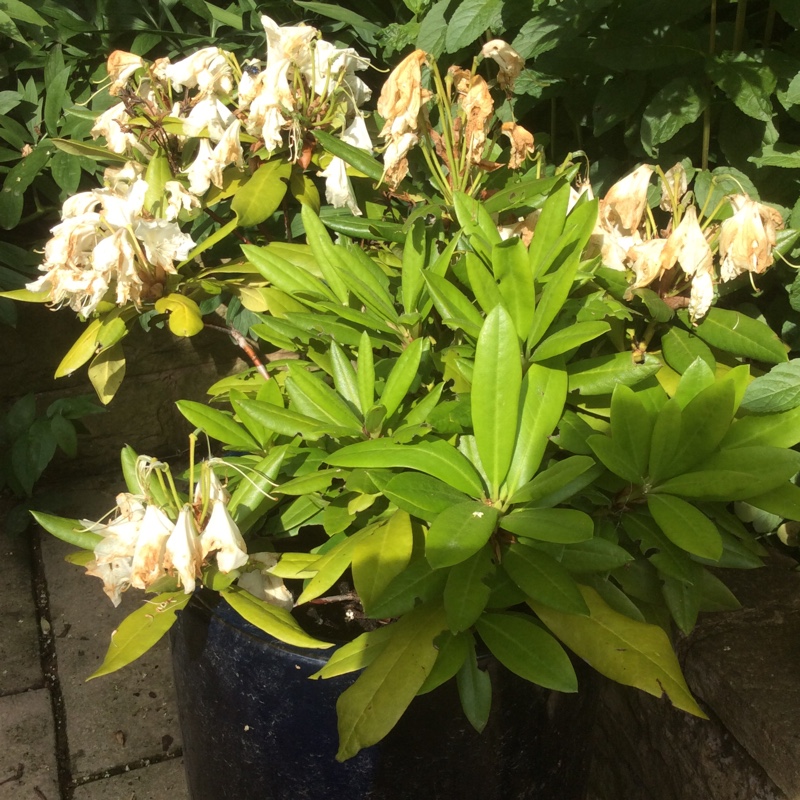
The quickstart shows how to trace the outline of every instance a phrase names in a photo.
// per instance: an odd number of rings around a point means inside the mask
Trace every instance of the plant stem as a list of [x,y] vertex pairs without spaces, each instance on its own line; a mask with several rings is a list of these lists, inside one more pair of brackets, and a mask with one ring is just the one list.
[[264,365],[251,342],[237,330],[229,326],[223,327],[208,323],[204,323],[205,328],[228,334],[234,341],[245,353],[250,361],[264,379],[269,382],[270,377]]
[[[701,169],[708,170],[708,160],[710,147],[711,129],[711,110],[709,102],[704,111],[703,120],[702,148],[701,159]],[[709,43],[708,48],[709,56],[713,56],[715,52],[715,45],[717,18],[717,0],[711,0],[710,13],[709,36]]]
[[741,52],[745,29],[747,0],[738,0],[737,5],[733,44],[732,50],[736,53]]

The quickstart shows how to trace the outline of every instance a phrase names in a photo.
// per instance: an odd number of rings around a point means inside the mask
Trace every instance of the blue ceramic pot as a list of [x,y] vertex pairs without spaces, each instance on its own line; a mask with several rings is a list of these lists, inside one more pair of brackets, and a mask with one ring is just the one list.
[[400,721],[385,739],[342,764],[337,761],[336,698],[358,675],[311,681],[307,678],[325,663],[325,651],[294,648],[273,639],[245,621],[214,594],[194,596],[171,631],[173,660],[190,800],[526,800],[581,800],[585,797],[596,683],[588,669],[580,670],[581,693],[569,695],[541,689],[489,662],[493,691],[492,715],[484,732],[478,735],[462,714],[454,680],[415,700]]

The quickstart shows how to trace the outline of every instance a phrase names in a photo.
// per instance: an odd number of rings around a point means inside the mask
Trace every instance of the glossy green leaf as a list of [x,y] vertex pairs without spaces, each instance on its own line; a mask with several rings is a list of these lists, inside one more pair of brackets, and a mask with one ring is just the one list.
[[684,372],[672,396],[683,409],[693,399],[704,390],[708,388],[715,383],[715,373],[702,359],[697,358]]
[[112,634],[111,643],[100,667],[87,678],[88,680],[112,673],[133,662],[156,644],[176,621],[176,612],[185,607],[192,596],[181,591],[161,594],[144,602],[142,606],[126,617]]
[[472,252],[466,252],[463,257],[471,290],[482,310],[486,313],[490,312],[496,305],[504,303],[504,299],[492,274],[479,256]]
[[671,327],[664,335],[661,340],[661,346],[664,359],[668,365],[681,375],[697,358],[701,358],[713,371],[716,367],[716,361],[710,349],[701,339],[689,332],[678,327]]
[[418,375],[420,361],[425,341],[421,338],[417,338],[405,348],[395,363],[387,379],[380,397],[380,403],[386,410],[386,417],[390,418],[406,397],[408,392]]
[[426,537],[426,557],[430,565],[435,569],[452,566],[465,560],[480,550],[488,541],[495,529],[499,512],[494,508],[478,501],[469,501],[451,506],[440,514],[431,524]]
[[649,458],[653,426],[654,422],[640,397],[627,386],[619,385],[613,392],[611,406],[611,434],[615,445],[621,453],[623,458],[629,463],[638,479],[641,480],[648,474]]
[[343,429],[332,426],[312,417],[279,407],[274,404],[251,400],[242,400],[238,405],[267,428],[280,434],[292,437],[298,435],[313,441],[325,435],[353,435],[353,429],[349,428]]
[[700,463],[694,465],[694,471],[678,475],[660,484],[654,491],[694,498],[727,502],[734,500],[746,500],[776,488],[791,478],[800,468],[800,455],[794,451],[770,447],[742,447],[716,453]]
[[575,253],[551,275],[545,286],[536,309],[530,332],[527,338],[527,346],[530,350],[541,341],[552,323],[561,311],[571,290],[579,264],[579,254]]
[[502,566],[516,584],[530,598],[549,607],[558,609],[566,613],[587,614],[588,610],[573,578],[557,561],[534,547],[519,543],[510,545],[503,554]]
[[252,467],[244,470],[247,477],[240,482],[228,503],[228,510],[242,533],[246,533],[263,515],[269,509],[275,506],[277,501],[270,493],[286,453],[286,446],[272,448],[267,456],[260,460]]
[[773,112],[770,96],[776,88],[776,77],[770,67],[759,59],[743,52],[726,51],[706,60],[706,72],[714,82],[743,113],[762,122],[772,122]]
[[712,307],[703,321],[694,329],[697,336],[709,345],[742,357],[751,358],[771,364],[777,364],[788,360],[785,346],[767,324],[759,320],[750,318],[743,313],[717,307]]
[[786,412],[761,416],[748,416],[735,420],[722,441],[721,448],[731,448],[756,445],[789,448],[794,446],[800,442],[800,407]]
[[596,536],[582,542],[570,544],[562,549],[559,563],[571,573],[604,573],[630,563],[634,559],[627,550],[605,539]]
[[475,41],[490,25],[501,6],[501,0],[465,0],[457,5],[455,12],[447,26],[445,45],[447,53],[453,53]]
[[644,363],[635,363],[630,353],[623,352],[570,363],[568,367],[569,377],[569,390],[585,395],[610,394],[618,384],[633,386],[658,372],[662,365],[658,358],[651,354],[646,355]]
[[374,391],[375,379],[373,346],[368,333],[363,331],[358,347],[357,374],[358,391],[360,406],[364,414],[372,407],[374,400]]
[[722,553],[722,542],[719,532],[713,522],[694,506],[680,498],[665,494],[654,494],[647,498],[648,509],[663,532],[673,543],[690,553],[714,561],[718,560]]
[[362,411],[356,372],[351,362],[336,342],[331,342],[330,354],[334,385],[337,393],[353,408]]
[[351,564],[356,546],[373,533],[378,525],[371,525],[351,535],[343,537],[341,541],[325,553],[315,562],[314,567],[317,571],[316,575],[308,581],[302,593],[297,599],[296,604],[300,605],[321,596],[326,591],[340,578],[342,574]]
[[246,620],[256,627],[279,640],[294,646],[315,649],[328,649],[334,645],[329,642],[321,641],[306,633],[300,626],[288,610],[268,603],[257,598],[245,591],[236,587],[230,587],[223,595],[225,599],[234,610]]
[[768,492],[749,498],[748,503],[755,507],[788,520],[800,521],[800,487],[789,482]]
[[403,251],[402,264],[401,290],[403,307],[406,314],[410,314],[416,311],[420,294],[425,285],[423,273],[427,254],[425,225],[423,219],[418,219],[409,227]]
[[649,465],[649,475],[651,482],[658,483],[665,478],[677,448],[681,433],[682,410],[678,402],[674,400],[670,400],[661,408],[654,424],[651,442]]
[[352,641],[338,648],[322,668],[317,672],[309,676],[310,679],[326,679],[353,672],[364,668],[373,662],[382,651],[393,634],[391,626],[384,626],[362,634]]
[[476,443],[483,467],[489,481],[493,498],[497,498],[500,486],[508,473],[515,447],[516,430],[508,421],[517,419],[522,378],[519,344],[513,320],[503,306],[496,306],[486,318],[477,342],[471,399],[472,418]]
[[632,484],[640,484],[644,482],[641,473],[617,444],[615,440],[605,435],[597,434],[588,437],[586,441],[599,461],[613,474]]
[[569,457],[555,463],[518,489],[509,500],[510,504],[524,503],[542,508],[554,506],[567,499],[590,483],[597,475],[595,461],[590,457],[578,455]]
[[572,509],[545,508],[521,509],[500,517],[499,526],[503,529],[521,537],[562,544],[581,542],[592,538],[594,534],[594,524],[591,517],[583,512]]
[[105,405],[109,404],[122,384],[126,370],[126,364],[123,349],[118,343],[99,352],[90,363],[88,370],[88,376],[97,394],[99,400]]
[[77,520],[46,514],[42,512],[31,510],[31,514],[39,525],[49,533],[64,541],[88,551],[92,551],[98,543],[103,540],[103,536],[87,530],[83,523]]
[[434,640],[446,626],[443,607],[435,604],[426,604],[411,611],[393,625],[393,634],[378,657],[368,666],[354,684],[341,694],[336,704],[339,734],[339,749],[336,760],[343,761],[355,755],[363,748],[379,742],[395,725],[421,687],[433,667],[437,657]]
[[179,400],[176,404],[182,415],[193,425],[203,431],[211,437],[229,445],[254,451],[258,451],[259,445],[243,426],[236,422],[230,413],[210,407],[206,404],[187,400]]
[[457,674],[457,684],[461,705],[465,715],[470,723],[479,733],[483,731],[488,721],[491,708],[492,694],[492,688],[491,679],[487,671],[480,669],[475,653],[474,643],[470,643],[468,652]]
[[424,558],[413,558],[408,567],[395,578],[374,606],[370,617],[379,620],[398,617],[402,617],[421,603],[441,599],[447,576],[447,570],[434,570]]
[[268,281],[291,296],[297,296],[298,298],[327,299],[335,302],[338,308],[340,302],[332,290],[321,281],[303,269],[299,269],[273,249],[271,245],[263,247],[257,247],[250,245],[243,245],[242,250],[245,256]]
[[483,489],[480,478],[468,460],[453,446],[443,441],[424,441],[411,445],[404,445],[382,440],[373,440],[358,443],[344,447],[328,456],[326,460],[331,466],[374,468],[402,468],[413,469],[438,478],[453,487],[473,497],[481,496]]
[[581,591],[590,610],[589,617],[565,614],[538,604],[532,604],[537,614],[547,626],[568,647],[602,674],[620,683],[638,688],[657,697],[666,694],[674,706],[701,718],[706,718],[689,691],[667,634],[658,626],[635,621],[612,610],[593,589],[584,586]]
[[386,589],[396,576],[405,570],[411,557],[413,545],[413,533],[409,515],[403,511],[396,511],[385,524],[379,526],[368,536],[358,543],[353,554],[352,567],[354,584],[365,611],[369,614],[374,603]]
[[337,249],[334,245],[327,230],[319,218],[311,208],[304,206],[301,210],[301,215],[308,243],[311,249],[323,278],[342,304],[347,305],[349,301],[349,290],[346,283],[339,273],[338,267],[344,267],[341,248]]
[[454,566],[449,570],[444,592],[444,605],[447,617],[447,625],[451,632],[456,633],[468,630],[483,612],[492,591],[487,584],[486,579],[495,569],[490,548],[485,546],[469,558]]
[[641,126],[641,138],[643,146],[649,155],[657,155],[660,145],[669,141],[683,128],[698,119],[708,104],[709,100],[709,93],[703,81],[690,79],[682,76],[665,83],[654,96],[643,112]]
[[341,139],[316,128],[313,135],[325,149],[333,155],[342,159],[350,165],[376,182],[380,181],[383,174],[383,165],[363,149],[349,144]]
[[534,318],[535,300],[535,289],[529,261],[528,249],[519,238],[514,237],[494,245],[492,252],[492,269],[499,282],[498,288],[505,306],[512,318],[519,338],[524,341],[528,338]]
[[284,385],[293,410],[331,426],[351,430],[354,435],[359,435],[361,431],[361,423],[344,400],[315,373],[311,372],[305,368],[293,363],[289,368],[289,373]]
[[383,494],[393,503],[405,511],[423,520],[430,522],[449,507],[470,500],[467,496],[442,481],[422,473],[405,471],[395,475],[382,489]]
[[515,613],[485,613],[476,625],[479,634],[494,656],[508,669],[523,678],[541,686],[561,692],[577,692],[577,679],[569,658],[557,641],[530,617]]
[[442,317],[443,322],[450,327],[463,330],[471,337],[477,339],[483,324],[483,319],[478,311],[464,294],[445,278],[426,270],[425,278],[430,297]]
[[564,369],[536,364],[531,364],[521,383],[519,411],[516,440],[506,483],[509,493],[513,493],[532,478],[539,467],[550,437],[562,414],[567,395],[568,377]]
[[540,362],[568,352],[579,347],[584,343],[594,340],[611,329],[607,322],[578,322],[553,334],[542,341],[534,350],[530,359],[534,362]]
[[288,183],[291,173],[291,163],[281,158],[264,163],[255,171],[247,182],[243,184],[235,194],[231,203],[231,210],[238,216],[238,224],[242,227],[251,227],[268,219],[279,208],[288,188]]
[[684,583],[670,578],[665,578],[662,587],[662,592],[666,606],[681,632],[687,634],[691,632],[695,625],[700,609],[699,594],[695,588]]
[[105,147],[89,143],[57,138],[53,138],[49,140],[60,150],[71,155],[85,157],[93,160],[104,161],[120,164],[124,164],[127,160],[124,155],[117,154],[112,152]]
[[800,359],[795,359],[785,363],[777,364],[765,375],[756,378],[747,386],[741,407],[751,412],[758,414],[785,412],[800,406]]

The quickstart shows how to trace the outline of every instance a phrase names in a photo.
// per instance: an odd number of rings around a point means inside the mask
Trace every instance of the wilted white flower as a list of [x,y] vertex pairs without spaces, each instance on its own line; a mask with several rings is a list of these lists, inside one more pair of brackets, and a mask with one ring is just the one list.
[[511,91],[515,81],[524,67],[524,59],[506,42],[500,39],[495,39],[486,43],[481,50],[481,56],[492,58],[500,68],[498,75],[498,83],[501,88]]
[[238,577],[237,582],[240,587],[257,598],[266,602],[283,608],[290,611],[294,604],[292,595],[285,586],[282,579],[269,573],[269,569],[275,566],[279,560],[275,553],[262,552],[251,554],[249,559],[251,563],[255,563],[260,565],[258,569],[245,572]]
[[145,589],[165,574],[163,562],[165,554],[166,543],[174,527],[172,522],[161,509],[154,505],[147,505],[141,524],[133,555],[130,582],[134,588]]
[[199,141],[197,153],[194,160],[186,172],[189,179],[189,192],[200,196],[206,193],[212,184],[219,188],[223,187],[223,172],[228,165],[236,164],[238,168],[243,168],[243,151],[240,140],[241,122],[236,118],[231,125],[226,129],[216,146],[212,148],[209,141],[203,138]]
[[720,271],[722,281],[729,281],[746,271],[762,274],[774,261],[772,252],[777,240],[777,230],[783,227],[783,220],[779,212],[768,206],[756,202],[743,193],[729,198],[735,214],[723,222],[720,231],[719,249],[722,260]]
[[168,571],[175,570],[187,595],[194,591],[202,562],[199,538],[196,528],[191,506],[185,504],[180,512],[176,523],[166,542],[164,560],[164,568]]
[[98,116],[90,132],[93,139],[100,137],[105,138],[107,148],[112,152],[119,154],[125,154],[134,149],[143,149],[135,134],[127,129],[131,118],[123,103],[118,103],[105,111]]
[[212,141],[217,142],[222,138],[226,130],[236,118],[233,114],[216,96],[208,96],[200,99],[193,107],[183,121],[184,132],[187,136],[198,137],[205,130]]
[[[358,207],[351,183],[346,171],[347,163],[339,157],[333,157],[327,167],[318,174],[326,179],[326,200],[335,207],[348,207],[354,215],[360,216],[362,212]],[[368,152],[372,151],[372,144],[363,118],[357,115],[353,121],[343,132],[340,138],[345,142]]]
[[190,89],[197,87],[200,96],[230,94],[233,88],[232,68],[225,51],[216,47],[207,47],[178,62],[168,64],[164,66],[164,75],[172,84],[175,89],[185,88]]
[[217,498],[212,504],[212,512],[200,537],[200,543],[203,560],[210,552],[217,551],[217,564],[220,572],[227,573],[244,565],[248,559],[246,545],[238,527],[230,515],[224,502]]
[[208,468],[203,470],[202,476],[195,488],[194,501],[197,505],[205,500],[208,503],[218,500],[227,503],[231,497],[217,476],[213,469]]
[[164,211],[165,218],[169,221],[173,221],[177,219],[181,211],[185,211],[190,212],[194,209],[199,209],[201,205],[197,197],[191,193],[178,181],[167,181],[164,185],[166,200],[166,205]]
[[108,74],[111,79],[111,83],[109,87],[109,93],[117,96],[126,85],[132,75],[139,69],[144,68],[144,60],[139,56],[132,53],[120,50],[117,50],[112,52],[108,58],[106,66]]

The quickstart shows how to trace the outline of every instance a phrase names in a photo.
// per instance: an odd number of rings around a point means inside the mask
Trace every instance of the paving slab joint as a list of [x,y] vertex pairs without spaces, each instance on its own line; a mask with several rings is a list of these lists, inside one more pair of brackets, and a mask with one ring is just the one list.
[[72,789],[100,780],[106,779],[165,762],[182,757],[183,753],[182,748],[178,747],[173,751],[169,753],[160,753],[150,757],[143,758],[110,768],[106,768],[98,772],[91,774],[82,776],[73,782]]
[[32,578],[39,634],[41,662],[45,684],[50,692],[54,725],[58,781],[61,800],[72,800],[73,785],[70,764],[70,756],[67,735],[65,703],[59,677],[54,634],[50,612],[49,592],[46,580],[41,544],[41,531],[38,526],[33,526],[31,533],[32,557]]

